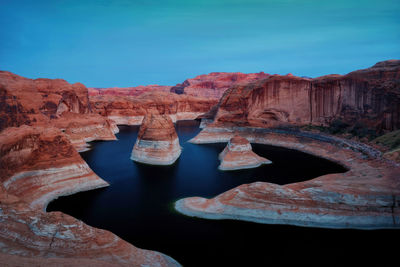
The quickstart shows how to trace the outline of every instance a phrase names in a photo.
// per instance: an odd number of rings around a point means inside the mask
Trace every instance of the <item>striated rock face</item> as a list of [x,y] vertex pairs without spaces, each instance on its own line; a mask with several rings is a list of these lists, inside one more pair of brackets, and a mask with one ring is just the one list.
[[50,127],[45,128],[39,127],[31,127],[25,125],[17,128],[10,127],[3,131],[0,137],[0,160],[2,168],[0,170],[0,180],[7,193],[14,195],[27,202],[36,208],[45,208],[48,202],[60,195],[72,194],[78,191],[107,186],[108,184],[95,175],[73,147],[67,138],[59,129]]
[[245,126],[270,127],[285,125],[302,125],[309,124],[329,126],[334,120],[340,120],[351,125],[357,122],[377,131],[400,129],[400,60],[392,60],[378,63],[371,68],[352,72],[346,75],[330,75],[312,79],[296,77],[291,75],[284,76],[273,75],[261,81],[245,85],[237,85],[229,89],[220,100],[218,112],[215,117],[215,125],[222,125],[227,124]]
[[217,104],[217,100],[175,94],[162,92],[154,92],[150,93],[145,93],[137,97],[127,96],[92,96],[90,99],[93,111],[104,116],[118,124],[135,125],[140,125],[144,117],[148,112],[152,113],[165,114],[169,115],[173,121],[180,120],[195,119],[199,116],[207,112],[212,106]]
[[109,120],[98,114],[79,114],[67,112],[64,112],[62,117],[56,119],[52,121],[52,125],[62,130],[75,148],[80,152],[88,150],[90,146],[87,142],[95,140],[117,140],[114,134],[119,132],[119,130],[115,123],[111,120]]
[[150,85],[133,87],[127,87],[121,88],[117,87],[107,88],[88,88],[89,96],[138,96],[146,93],[169,92],[207,98],[219,99],[228,88],[239,83],[248,83],[267,78],[270,75],[263,72],[246,74],[238,72],[231,73],[223,72],[214,72],[208,74],[200,75],[190,79],[185,80],[184,82],[175,86]]
[[154,266],[178,266],[174,260],[160,253],[138,249],[110,232],[91,227],[72,217],[59,212],[46,213],[45,210],[48,203],[57,197],[87,190],[108,186],[108,183],[99,178],[89,167],[79,155],[66,137],[59,129],[50,127],[43,128],[24,125],[18,128],[10,127],[0,133],[0,241],[1,245],[0,262],[6,262],[12,266],[33,265],[69,266],[74,265],[107,266],[141,266],[145,265]]
[[179,140],[172,121],[168,115],[148,114],[144,119],[140,128],[136,142],[132,151],[131,158],[132,160],[143,163],[157,165],[169,165],[174,163],[179,157],[181,153],[181,148],[179,144]]
[[235,219],[270,224],[288,224],[306,226],[336,228],[356,228],[365,229],[400,228],[400,167],[394,163],[381,158],[381,153],[369,146],[352,141],[326,135],[301,132],[243,127],[227,128],[212,128],[205,129],[191,141],[196,144],[222,142],[228,140],[237,133],[254,143],[258,143],[279,146],[291,149],[295,149],[337,162],[350,170],[344,173],[324,175],[308,181],[280,186],[275,184],[260,182],[242,185],[210,199],[196,197],[179,200],[175,206],[178,211],[187,215],[211,219]]
[[70,84],[64,80],[58,79],[29,79],[4,71],[0,71],[0,115],[0,132],[8,127],[17,127],[23,125],[28,125],[44,127],[51,125],[65,131],[67,136],[73,143],[79,151],[85,150],[87,146],[85,141],[90,141],[95,139],[102,140],[116,140],[114,134],[119,130],[114,123],[99,115],[91,112],[87,88],[80,83]]
[[247,139],[240,136],[236,135],[230,139],[227,145],[224,150],[220,153],[219,158],[221,162],[218,168],[221,170],[236,170],[241,169],[254,168],[258,167],[263,164],[269,164],[273,162],[265,158],[259,156],[252,151],[251,145]]
[[179,94],[184,94],[194,96],[206,97],[208,98],[219,99],[229,87],[241,83],[248,83],[267,78],[270,75],[263,72],[246,74],[238,72],[237,73],[213,72],[213,73],[202,75],[197,76],[194,78],[185,80],[182,84],[179,84],[171,88],[170,91]]
[[1,102],[4,103],[1,107],[1,113],[0,130],[10,126],[18,126],[24,124],[31,124],[40,120],[52,119],[58,117],[65,111],[82,114],[86,114],[90,112],[88,95],[86,87],[80,83],[70,84],[64,80],[60,79],[28,79],[6,71],[0,71],[0,90]]

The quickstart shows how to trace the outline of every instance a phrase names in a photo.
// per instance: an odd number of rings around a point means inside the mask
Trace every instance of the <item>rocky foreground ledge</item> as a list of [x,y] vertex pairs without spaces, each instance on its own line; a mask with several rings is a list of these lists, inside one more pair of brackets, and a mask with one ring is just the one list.
[[280,186],[272,183],[260,182],[242,185],[219,195],[211,199],[196,197],[181,199],[175,203],[176,210],[189,216],[213,219],[234,219],[269,224],[289,224],[294,225],[333,228],[352,228],[365,229],[400,228],[400,167],[393,162],[382,159],[379,152],[365,145],[334,137],[309,133],[267,129],[238,127],[234,128],[210,128],[205,129],[190,142],[200,144],[207,143],[226,142],[234,135],[239,134],[253,143],[273,145],[298,150],[331,160],[344,166],[350,170],[344,173],[324,175],[308,181]]
[[72,194],[83,191],[108,186],[108,183],[97,176],[80,156],[66,136],[57,128],[45,127],[33,127],[24,125],[19,127],[10,127],[2,131],[0,137],[0,262],[6,266],[180,266],[171,258],[158,252],[143,250],[135,247],[110,232],[92,227],[85,224],[81,221],[60,212],[45,212],[47,204],[60,196]]

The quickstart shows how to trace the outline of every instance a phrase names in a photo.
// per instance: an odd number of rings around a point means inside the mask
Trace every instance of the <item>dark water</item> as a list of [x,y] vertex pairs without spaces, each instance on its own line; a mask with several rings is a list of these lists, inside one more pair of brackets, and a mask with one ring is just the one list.
[[192,218],[176,213],[173,208],[173,203],[180,198],[192,196],[212,197],[239,185],[257,181],[265,181],[282,184],[304,181],[324,174],[345,171],[342,167],[329,161],[296,151],[263,145],[253,145],[253,150],[258,154],[272,160],[273,164],[249,170],[223,172],[218,170],[218,155],[226,144],[196,145],[185,142],[199,133],[198,122],[179,122],[176,127],[183,150],[182,155],[173,166],[161,167],[140,164],[130,161],[130,154],[137,136],[138,126],[121,126],[117,141],[93,142],[93,150],[81,154],[89,165],[100,177],[111,183],[110,187],[63,197],[51,203],[48,207],[48,211],[62,211],[79,219],[92,226],[109,230],[138,247],[162,252],[171,256],[185,266],[254,266],[299,265],[321,265],[321,261],[315,259],[322,257],[326,259],[323,265],[346,265],[350,262],[359,263],[367,258],[375,259],[379,258],[377,252],[387,240],[393,238],[394,231],[333,230],[279,225],[264,225],[246,222],[224,220],[217,221]]

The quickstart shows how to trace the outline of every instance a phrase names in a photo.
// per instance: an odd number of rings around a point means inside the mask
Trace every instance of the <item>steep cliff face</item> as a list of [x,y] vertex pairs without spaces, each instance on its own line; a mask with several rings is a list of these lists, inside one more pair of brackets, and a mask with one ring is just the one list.
[[76,144],[79,150],[83,150],[85,146],[85,142],[95,139],[110,140],[115,138],[114,134],[117,130],[116,126],[110,121],[103,117],[91,112],[87,88],[80,83],[70,84],[64,80],[58,79],[29,79],[4,71],[0,71],[0,132],[8,127],[17,127],[23,125],[39,126],[46,127],[50,125],[57,127],[67,132],[67,137]]
[[338,119],[350,124],[360,122],[371,128],[378,130],[392,130],[400,128],[400,60],[393,60],[379,63],[368,69],[353,72],[343,76],[339,75],[332,75],[311,79],[297,77],[289,75],[285,76],[273,75],[264,80],[246,85],[237,85],[228,90],[220,100],[218,112],[215,117],[215,124],[231,123],[238,125],[249,125],[266,127],[289,124],[302,125],[306,124],[327,125]]
[[60,116],[65,111],[82,114],[86,114],[90,112],[89,107],[89,100],[86,87],[80,83],[70,84],[64,80],[58,79],[38,79],[34,80],[25,78],[9,72],[4,71],[0,71],[0,94],[2,103],[0,112],[1,112],[0,130],[10,126],[18,126],[24,124],[32,124],[40,120],[52,119]]
[[140,125],[144,117],[147,113],[166,114],[170,116],[174,121],[184,119],[195,119],[200,115],[206,113],[211,107],[217,103],[217,100],[189,96],[163,92],[154,92],[150,93],[145,93],[137,97],[125,96],[91,96],[90,99],[93,111],[98,113],[114,121],[118,124],[123,124]]
[[131,159],[138,162],[156,165],[168,165],[172,164],[177,160],[181,153],[181,149],[176,131],[171,119],[167,114],[161,115],[152,113],[145,116],[139,131],[138,136],[131,154]]
[[247,83],[256,81],[262,79],[266,78],[270,75],[263,72],[247,74],[241,73],[240,72],[234,73],[216,72],[211,73],[203,75],[196,76],[195,78],[185,80],[182,84],[179,84],[171,88],[171,92],[178,94],[183,94],[210,98],[219,99],[228,88],[234,85],[241,83]]

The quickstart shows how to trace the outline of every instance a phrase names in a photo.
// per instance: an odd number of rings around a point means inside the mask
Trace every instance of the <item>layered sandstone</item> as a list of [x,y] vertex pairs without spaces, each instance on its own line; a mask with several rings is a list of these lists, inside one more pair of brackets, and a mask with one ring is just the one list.
[[64,112],[62,117],[56,119],[52,121],[52,125],[60,129],[64,132],[67,137],[71,142],[74,147],[80,152],[90,149],[90,144],[87,143],[96,140],[102,140],[106,141],[111,140],[117,140],[114,134],[119,132],[117,125],[111,120],[109,120],[98,114],[79,114],[67,112]]
[[89,96],[113,96],[117,95],[122,96],[138,96],[144,93],[155,92],[169,92],[172,86],[152,85],[145,85],[147,86],[126,87],[122,87],[102,88],[88,88]]
[[1,152],[0,159],[2,167],[0,171],[1,182],[8,194],[12,194],[29,203],[34,208],[45,209],[49,201],[61,195],[71,194],[80,191],[107,186],[108,184],[95,175],[86,163],[85,163],[66,137],[59,129],[50,127],[31,127],[25,125],[17,128],[10,127],[3,131],[0,136]]
[[47,203],[60,196],[67,195],[82,191],[108,186],[108,183],[99,178],[89,167],[76,151],[68,139],[58,128],[46,127],[33,127],[24,125],[19,127],[9,127],[1,132],[0,139],[0,239],[1,246],[0,262],[9,264],[10,266],[33,265],[68,266],[75,265],[106,266],[175,266],[180,265],[171,258],[160,253],[138,249],[110,232],[88,226],[81,221],[60,212],[45,213]]
[[90,99],[92,105],[93,111],[113,121],[117,124],[134,125],[140,125],[144,117],[148,112],[152,113],[165,114],[169,115],[174,122],[177,120],[192,120],[205,113],[208,112],[211,107],[217,104],[217,100],[183,95],[178,95],[173,93],[159,92],[143,93],[139,97],[125,96],[91,96]]
[[248,84],[234,86],[227,91],[221,99],[215,118],[215,125],[228,125],[270,127],[286,125],[304,125],[308,124],[328,126],[337,119],[353,126],[356,122],[378,131],[388,131],[400,128],[400,60],[391,60],[378,63],[370,68],[353,72],[346,75],[329,75],[313,79],[296,77],[292,75],[281,76],[273,75],[263,80]]
[[213,72],[213,73],[196,76],[195,78],[185,80],[182,84],[178,84],[170,89],[170,91],[179,94],[184,94],[189,95],[216,99],[220,99],[221,97],[228,88],[234,85],[240,84],[244,84],[267,78],[270,75],[263,72],[246,74],[238,72],[234,73],[220,72]]
[[269,164],[273,162],[265,158],[259,156],[255,153],[252,150],[251,144],[249,142],[246,138],[236,135],[230,139],[227,145],[224,150],[220,153],[219,158],[221,162],[218,168],[221,170],[233,170],[253,168],[259,167],[263,164]]
[[181,149],[174,125],[171,119],[168,115],[162,115],[151,113],[145,117],[140,128],[137,139],[131,154],[131,159],[138,162],[155,165],[171,165],[178,159],[181,153]]
[[6,71],[0,71],[0,100],[2,104],[0,107],[0,131],[9,127],[17,127],[23,125],[27,125],[45,127],[49,125],[59,128],[63,131],[76,147],[80,151],[87,149],[86,141],[96,140],[116,140],[114,133],[118,132],[118,129],[114,123],[106,118],[92,113],[89,100],[87,87],[79,83],[71,84],[61,79],[28,79]]
[[332,136],[312,133],[277,129],[267,129],[243,127],[226,128],[218,128],[214,127],[205,129],[190,142],[197,143],[211,143],[228,141],[233,136],[238,133],[253,143],[273,145],[298,150],[331,160],[341,164],[350,170],[344,173],[324,175],[308,181],[280,186],[275,184],[260,182],[243,185],[210,199],[196,197],[179,200],[175,206],[178,211],[187,215],[212,219],[236,219],[271,224],[288,224],[306,226],[336,228],[356,228],[365,229],[400,228],[400,166],[381,158],[382,154],[370,146]]

